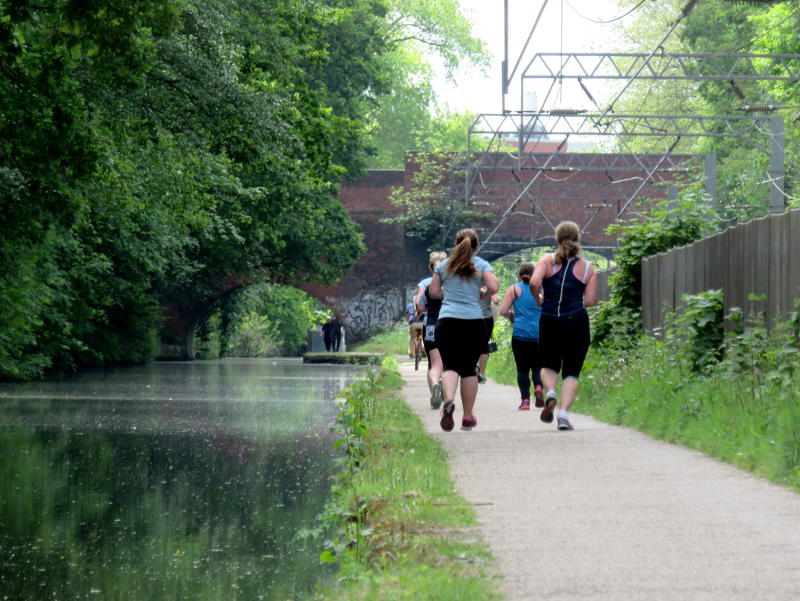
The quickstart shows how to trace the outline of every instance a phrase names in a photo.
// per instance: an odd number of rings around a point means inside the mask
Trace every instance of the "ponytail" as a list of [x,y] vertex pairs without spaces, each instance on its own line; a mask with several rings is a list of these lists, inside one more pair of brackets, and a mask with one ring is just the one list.
[[472,279],[478,271],[471,260],[478,247],[478,236],[474,229],[463,229],[458,232],[456,238],[456,245],[453,250],[451,255],[446,264],[445,269],[449,275],[457,275],[463,279]]
[[534,271],[534,267],[533,263],[529,262],[524,262],[519,265],[518,274],[521,281],[529,285],[531,277]]
[[579,243],[580,237],[580,230],[576,223],[569,221],[565,221],[558,224],[555,230],[555,235],[558,248],[555,254],[555,263],[560,264],[572,259],[580,256],[581,248]]

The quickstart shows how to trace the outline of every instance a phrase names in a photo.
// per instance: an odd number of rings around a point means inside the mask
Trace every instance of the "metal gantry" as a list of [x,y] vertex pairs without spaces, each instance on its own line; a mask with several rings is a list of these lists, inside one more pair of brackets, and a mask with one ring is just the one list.
[[[521,200],[528,199],[532,202],[531,214],[536,212],[536,200],[531,191],[544,174],[554,169],[554,158],[572,138],[587,136],[614,137],[625,147],[627,138],[638,137],[664,138],[669,146],[654,166],[651,160],[644,162],[635,151],[620,156],[642,168],[645,174],[633,193],[628,193],[619,215],[627,208],[646,185],[657,181],[663,165],[669,165],[671,152],[681,139],[705,137],[716,138],[737,138],[769,157],[770,210],[777,213],[785,208],[784,181],[785,177],[784,124],[782,117],[751,113],[738,115],[709,116],[701,115],[651,115],[617,114],[613,112],[614,105],[634,80],[728,81],[735,86],[735,81],[800,81],[800,55],[751,54],[669,54],[655,52],[647,53],[536,53],[528,63],[520,77],[521,106],[526,82],[543,78],[551,83],[542,105],[546,110],[478,114],[469,131],[468,151],[463,154],[454,171],[459,174],[465,203],[481,202],[490,190],[494,201],[509,200],[508,209],[488,237],[489,242],[508,216],[515,213]],[[576,108],[566,109],[554,106],[551,97],[556,86],[565,80],[575,80],[594,108],[592,112]],[[600,79],[626,81],[625,87],[610,101],[601,107],[585,82]],[[504,169],[503,164],[512,164],[518,179],[517,186],[506,183],[500,191],[483,181],[485,168]],[[708,194],[715,195],[715,158],[705,157],[705,186]],[[533,167],[528,149],[544,140],[558,147],[549,155],[539,154]],[[482,138],[494,152],[472,153],[474,137]],[[507,58],[503,75],[503,95],[508,89]],[[510,146],[514,150],[504,153],[496,151]]]

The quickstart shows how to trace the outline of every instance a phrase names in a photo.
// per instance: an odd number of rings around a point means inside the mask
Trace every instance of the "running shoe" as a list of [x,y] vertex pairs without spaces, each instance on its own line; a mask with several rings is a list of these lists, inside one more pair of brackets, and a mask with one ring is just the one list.
[[557,404],[557,399],[555,395],[551,396],[549,394],[545,401],[545,405],[540,415],[540,420],[545,423],[552,423],[554,418],[553,412]]
[[448,432],[452,431],[454,427],[454,420],[453,415],[455,408],[454,401],[446,401],[443,406],[441,416],[440,425],[443,431]]
[[432,386],[430,402],[433,409],[438,409],[441,407],[443,398],[442,393],[441,384],[437,383]]
[[575,430],[571,424],[568,419],[560,416],[557,420],[557,429],[566,431],[569,430]]
[[477,419],[474,413],[468,418],[466,417],[462,418],[462,422],[461,429],[468,431],[477,426]]
[[519,407],[518,406],[518,410],[523,411],[529,411],[530,409],[530,399],[526,398],[523,398]]
[[537,388],[534,393],[535,401],[535,408],[543,408],[545,406],[543,393],[541,388]]
[[477,375],[479,384],[483,384],[487,382],[487,378],[485,375],[478,373]]

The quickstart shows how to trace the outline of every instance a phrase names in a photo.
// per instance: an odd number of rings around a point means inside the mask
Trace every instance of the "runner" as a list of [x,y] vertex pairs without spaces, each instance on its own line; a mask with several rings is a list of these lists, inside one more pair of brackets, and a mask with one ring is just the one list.
[[[418,291],[415,301],[416,308],[423,313],[424,333],[424,345],[428,360],[427,380],[430,393],[430,404],[433,409],[439,409],[442,403],[441,377],[443,365],[440,352],[437,347],[435,339],[435,331],[442,300],[429,298],[427,294],[429,286],[433,276],[428,276],[419,282]],[[429,254],[429,269],[432,274],[439,262],[447,257],[446,252],[436,251]]]
[[569,411],[577,395],[579,387],[579,377],[590,342],[589,319],[585,307],[595,305],[597,281],[594,268],[588,261],[580,256],[580,230],[574,222],[566,221],[558,224],[554,231],[558,248],[555,253],[547,254],[538,261],[531,279],[530,290],[542,309],[540,321],[540,356],[542,365],[541,380],[547,390],[545,404],[539,418],[546,423],[551,423],[558,398],[556,391],[559,373],[562,377],[557,425],[558,430],[574,430],[569,418]]
[[535,406],[539,408],[545,407],[540,374],[541,368],[539,356],[539,325],[541,310],[530,291],[530,281],[534,271],[534,265],[530,262],[522,262],[518,268],[519,281],[508,288],[499,311],[500,315],[510,320],[513,324],[511,344],[517,371],[517,382],[520,392],[521,401],[518,410],[530,410],[530,387],[532,378],[534,385]]
[[463,409],[462,430],[470,430],[477,425],[477,419],[473,411],[477,394],[478,384],[475,367],[484,348],[485,328],[480,305],[481,287],[486,286],[485,296],[495,295],[499,288],[499,283],[489,263],[475,255],[479,246],[477,233],[472,229],[463,229],[456,235],[456,245],[450,257],[441,261],[435,269],[429,288],[429,298],[443,298],[435,335],[435,340],[443,361],[442,387],[445,401],[440,422],[441,429],[450,432],[454,426],[455,395],[459,385]]

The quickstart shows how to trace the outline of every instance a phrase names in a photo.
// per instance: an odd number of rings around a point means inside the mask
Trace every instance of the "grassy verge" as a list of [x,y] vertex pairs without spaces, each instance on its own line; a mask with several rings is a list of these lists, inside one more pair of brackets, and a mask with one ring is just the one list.
[[499,599],[496,582],[491,574],[489,549],[478,539],[474,512],[469,505],[457,495],[450,479],[445,453],[439,444],[426,433],[420,421],[397,393],[402,382],[394,358],[385,360],[380,370],[348,390],[337,421],[343,435],[337,443],[342,452],[342,469],[324,516],[328,538],[322,560],[339,562],[338,578],[313,597],[319,601],[337,600],[378,600],[475,601]]
[[379,333],[372,336],[368,339],[350,346],[349,350],[357,352],[363,352],[378,353],[389,355],[404,354],[408,352],[408,340],[409,336],[407,324],[399,323]]
[[[574,407],[577,412],[589,414],[605,422],[631,427],[657,438],[689,447],[762,476],[800,492],[800,384],[797,378],[797,360],[778,357],[784,344],[773,345],[748,341],[744,352],[729,353],[728,359],[700,373],[694,373],[682,356],[685,352],[661,340],[646,337],[627,349],[591,349],[581,377],[581,390]],[[489,375],[502,383],[515,385],[514,357],[502,350],[489,362]]]

